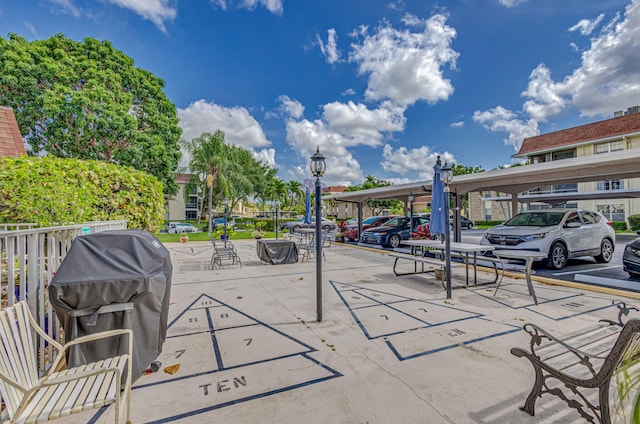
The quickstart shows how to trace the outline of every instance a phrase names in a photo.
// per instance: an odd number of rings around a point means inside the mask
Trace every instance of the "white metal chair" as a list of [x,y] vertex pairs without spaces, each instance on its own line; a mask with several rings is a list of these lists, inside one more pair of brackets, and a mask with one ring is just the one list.
[[[97,409],[106,405],[115,404],[115,422],[119,423],[122,403],[126,403],[127,424],[130,418],[131,368],[130,363],[133,347],[133,332],[128,329],[111,330],[80,337],[63,346],[51,338],[40,328],[30,312],[26,302],[22,301],[0,311],[0,391],[5,404],[10,423],[31,423],[47,421],[92,409]],[[95,340],[125,335],[129,353],[68,369],[66,365],[66,354],[70,347]],[[58,352],[50,368],[40,377],[37,365],[36,332]],[[121,394],[121,383],[125,389]]]

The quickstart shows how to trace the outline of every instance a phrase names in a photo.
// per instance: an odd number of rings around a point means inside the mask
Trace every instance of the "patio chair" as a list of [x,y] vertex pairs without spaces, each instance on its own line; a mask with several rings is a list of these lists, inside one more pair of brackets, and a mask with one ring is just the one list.
[[[0,311],[0,392],[5,404],[10,423],[31,423],[47,421],[111,404],[115,404],[115,423],[119,423],[122,403],[126,403],[127,424],[130,418],[131,366],[133,343],[133,331],[126,329],[111,330],[76,338],[63,346],[50,337],[40,328],[30,312],[26,302],[22,301]],[[128,353],[68,369],[66,365],[66,356],[70,347],[101,339],[124,335],[128,346]],[[37,366],[38,354],[35,343],[37,334],[58,352],[50,368],[41,377]],[[123,386],[125,393],[120,393]]]
[[239,264],[242,269],[242,263],[240,257],[237,252],[235,247],[230,240],[225,240],[220,243],[217,243],[213,234],[209,233],[209,236],[212,244],[213,250],[212,256],[210,261],[210,265],[211,269],[215,269],[217,267],[223,267],[223,260],[227,260],[231,262],[231,264]]

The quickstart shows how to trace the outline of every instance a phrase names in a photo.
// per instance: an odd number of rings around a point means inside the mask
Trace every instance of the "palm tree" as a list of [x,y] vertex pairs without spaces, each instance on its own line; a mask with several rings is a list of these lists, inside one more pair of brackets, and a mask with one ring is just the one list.
[[300,183],[297,181],[291,180],[286,183],[286,188],[288,203],[289,210],[294,210],[294,204],[302,197],[303,193]]
[[242,173],[238,170],[239,164],[234,159],[236,155],[234,149],[229,148],[225,143],[223,131],[218,130],[213,134],[205,133],[189,142],[183,140],[183,145],[190,154],[191,158],[188,167],[193,179],[203,175],[208,192],[208,231],[212,231],[212,222],[211,224],[214,190],[220,198],[225,198],[231,192],[230,187],[229,176],[235,172]]

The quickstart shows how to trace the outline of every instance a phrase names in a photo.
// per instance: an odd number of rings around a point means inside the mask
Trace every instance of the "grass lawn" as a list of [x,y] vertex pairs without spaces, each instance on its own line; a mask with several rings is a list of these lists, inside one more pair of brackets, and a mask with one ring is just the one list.
[[[159,233],[154,235],[162,242],[180,242],[180,238],[183,234],[175,234]],[[254,238],[251,231],[236,231],[230,235],[229,239],[232,240],[253,239]],[[187,234],[189,241],[210,241],[209,236],[207,232],[200,232],[198,233],[191,233]],[[263,238],[275,238],[275,232],[265,232]]]

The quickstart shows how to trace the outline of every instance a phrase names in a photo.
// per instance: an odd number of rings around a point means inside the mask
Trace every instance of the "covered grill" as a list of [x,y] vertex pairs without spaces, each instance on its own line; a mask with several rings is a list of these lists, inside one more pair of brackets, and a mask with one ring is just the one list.
[[[64,329],[65,341],[69,341],[81,336],[108,330],[125,328],[133,330],[134,338],[132,369],[134,381],[160,355],[166,336],[172,269],[169,252],[156,237],[146,231],[134,230],[118,230],[96,233],[76,238],[49,286],[49,299]],[[68,359],[70,367],[82,361],[94,361],[127,352],[119,340],[112,338],[98,343],[81,344],[71,351]]]

